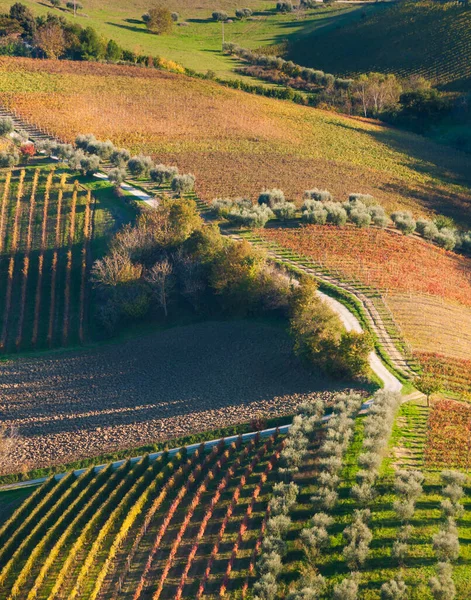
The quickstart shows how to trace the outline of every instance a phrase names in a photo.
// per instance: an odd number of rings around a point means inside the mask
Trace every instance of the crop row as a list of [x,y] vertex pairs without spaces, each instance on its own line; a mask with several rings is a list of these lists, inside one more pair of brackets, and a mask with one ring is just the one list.
[[[184,450],[171,458],[165,453],[152,462],[147,455],[134,465],[128,460],[115,470],[110,464],[101,470],[89,469],[79,476],[71,473],[57,481],[53,476],[34,492],[0,528],[0,596],[8,599],[101,598],[105,592],[109,598],[121,598],[125,591],[136,599],[149,594],[154,598],[185,597],[187,586],[195,586],[194,597],[202,597],[229,523],[237,519],[237,534],[230,544],[231,549],[226,567],[215,583],[222,597],[229,584],[232,571],[237,568],[239,549],[254,513],[258,508],[263,487],[279,456],[280,448],[275,446],[276,434],[263,442],[257,437],[244,445],[240,439],[227,447],[223,442],[208,451],[203,444],[189,457]],[[209,524],[218,534],[210,552],[202,542]],[[244,513],[236,517],[236,507],[244,497]],[[219,506],[226,497],[229,501],[222,517]],[[257,554],[260,544],[258,534],[252,556]],[[249,487],[249,499],[241,494],[244,487]],[[190,553],[182,552],[191,538]],[[173,573],[179,574],[177,584]],[[200,569],[201,560],[206,567]],[[197,524],[197,532],[191,533]]]

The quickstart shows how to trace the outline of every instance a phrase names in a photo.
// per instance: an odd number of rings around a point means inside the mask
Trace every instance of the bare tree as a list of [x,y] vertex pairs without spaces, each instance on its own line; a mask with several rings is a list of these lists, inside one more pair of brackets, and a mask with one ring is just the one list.
[[154,292],[154,294],[159,304],[163,310],[166,318],[168,315],[168,302],[169,296],[173,287],[173,281],[172,276],[173,272],[173,268],[170,262],[166,258],[160,262],[155,263],[146,275],[145,279],[151,286]]

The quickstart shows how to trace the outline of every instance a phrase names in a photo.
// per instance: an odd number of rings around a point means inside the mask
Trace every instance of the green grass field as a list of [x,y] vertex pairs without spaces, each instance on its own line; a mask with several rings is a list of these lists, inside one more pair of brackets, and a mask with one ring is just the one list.
[[[107,38],[113,38],[125,48],[143,54],[158,55],[177,62],[186,67],[202,72],[213,70],[219,77],[230,78],[237,77],[232,71],[236,63],[232,59],[221,54],[222,40],[222,25],[212,20],[211,15],[215,9],[225,9],[232,18],[240,4],[231,0],[222,0],[215,3],[206,0],[196,3],[189,1],[182,3],[170,0],[164,3],[180,14],[180,21],[187,21],[187,26],[175,26],[172,34],[161,36],[149,34],[140,16],[154,3],[141,0],[131,3],[122,1],[114,2],[107,0],[93,0],[84,2],[83,14],[77,16],[76,21],[83,26],[92,26]],[[225,39],[250,48],[283,43],[296,36],[305,36],[317,30],[328,31],[340,25],[360,20],[365,9],[355,5],[311,10],[299,15],[281,15],[274,12],[275,0],[258,0],[248,4],[254,11],[253,21],[235,21],[225,25]],[[46,2],[25,0],[24,4],[30,7],[35,14],[45,14],[49,12],[74,19],[73,15],[64,9],[55,9]],[[8,0],[0,0],[0,11],[7,11],[12,2]],[[378,8],[368,7],[365,12],[375,12]]]

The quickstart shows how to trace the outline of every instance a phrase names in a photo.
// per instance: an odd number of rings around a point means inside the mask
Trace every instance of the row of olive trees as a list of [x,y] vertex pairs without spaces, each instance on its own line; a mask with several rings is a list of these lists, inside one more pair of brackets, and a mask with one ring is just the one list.
[[[242,20],[252,17],[253,13],[252,9],[248,8],[244,8],[235,10],[235,15],[237,19]],[[230,17],[227,12],[219,10],[215,10],[217,11],[213,11],[212,16],[213,20],[220,22],[226,22],[230,20]]]
[[331,88],[348,89],[353,83],[353,79],[345,79],[336,77],[330,73],[298,65],[291,61],[287,61],[280,57],[270,55],[266,55],[247,49],[245,49],[234,43],[225,43],[223,47],[224,52],[242,59],[251,64],[280,72],[290,77],[298,78],[309,84],[314,84],[322,87]]
[[266,533],[262,542],[262,552],[257,563],[257,570],[259,577],[254,586],[255,600],[273,600],[278,595],[278,577],[283,567],[283,558],[286,552],[286,537],[291,528],[292,524],[289,514],[296,503],[299,491],[298,487],[292,480],[293,475],[299,471],[308,451],[308,447],[314,433],[319,426],[321,417],[324,411],[324,403],[319,400],[313,403],[305,402],[299,406],[287,435],[280,457],[280,465],[278,472],[284,481],[275,485],[273,489],[273,495],[269,503],[269,516],[266,527]]
[[433,537],[432,546],[438,561],[436,568],[436,575],[429,580],[429,584],[432,595],[435,600],[453,600],[456,595],[456,589],[452,577],[452,563],[458,559],[460,548],[456,519],[464,515],[464,508],[461,502],[464,495],[463,485],[466,481],[466,475],[456,471],[446,470],[441,473],[442,486],[442,494],[444,498],[441,503],[442,515],[444,519],[439,531]]
[[357,483],[352,488],[352,495],[361,505],[368,505],[375,497],[374,487],[393,426],[396,412],[401,403],[401,396],[397,393],[381,390],[376,393],[372,404],[365,419],[364,428],[364,436],[361,453],[358,459],[358,463],[361,468],[357,475]]

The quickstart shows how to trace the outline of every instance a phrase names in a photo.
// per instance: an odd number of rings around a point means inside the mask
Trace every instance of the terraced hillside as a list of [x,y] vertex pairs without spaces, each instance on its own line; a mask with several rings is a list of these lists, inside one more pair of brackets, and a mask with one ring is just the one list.
[[422,0],[418,2],[399,2],[358,22],[324,34],[320,30],[311,36],[293,40],[289,55],[296,62],[338,74],[350,75],[369,71],[390,72],[405,76],[412,74],[422,75],[448,90],[457,91],[469,91],[471,87],[471,13],[468,7],[457,3]]
[[417,212],[434,210],[453,216],[460,222],[471,222],[469,209],[471,177],[470,156],[439,146],[417,136],[364,121],[224,88],[210,82],[153,70],[88,63],[73,63],[65,61],[42,61],[40,74],[34,60],[1,58],[0,63],[0,101],[30,121],[69,141],[73,141],[78,133],[92,132],[101,139],[107,138],[133,151],[151,154],[160,162],[177,165],[181,172],[193,172],[197,178],[197,192],[205,201],[220,196],[255,196],[265,187],[281,187],[289,198],[299,200],[304,191],[315,186],[329,189],[341,200],[354,190],[371,193],[388,209],[412,207]]

